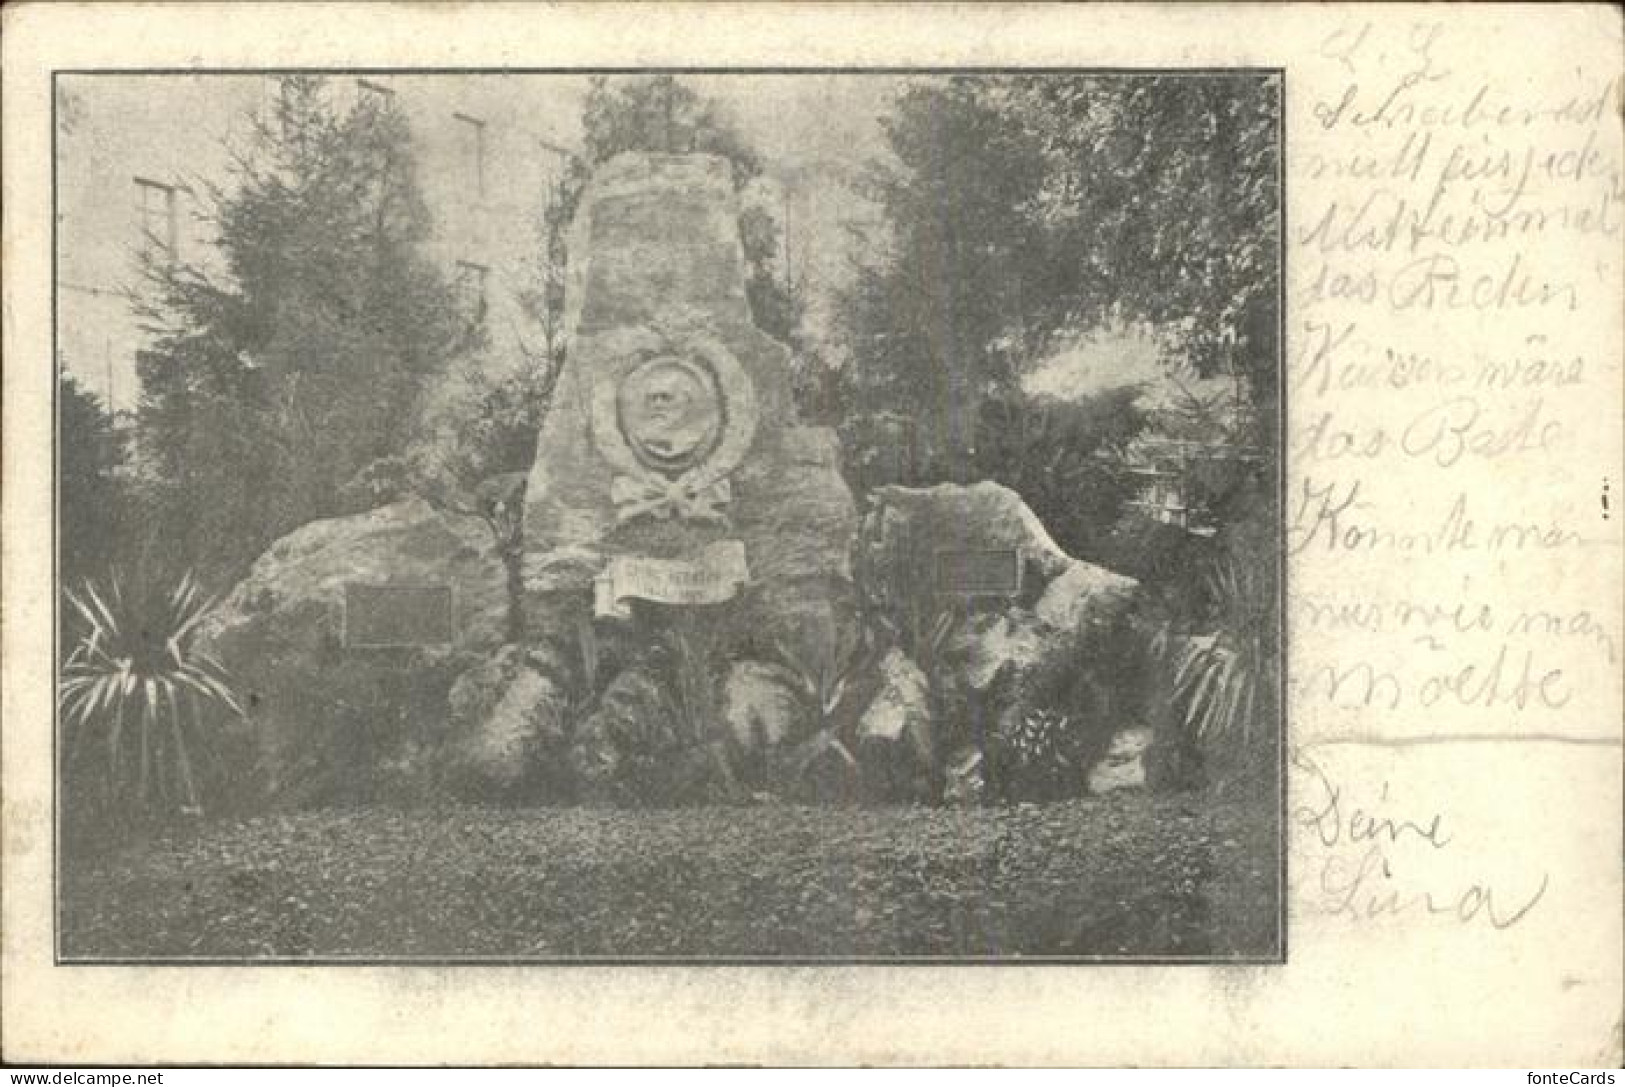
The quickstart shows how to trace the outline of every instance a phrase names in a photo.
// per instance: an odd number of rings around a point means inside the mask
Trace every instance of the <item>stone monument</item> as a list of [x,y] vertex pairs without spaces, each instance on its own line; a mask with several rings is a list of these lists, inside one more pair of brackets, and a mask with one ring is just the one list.
[[[987,736],[1016,729],[1030,716],[1081,706],[1110,723],[1119,708],[1068,679],[1101,643],[1084,635],[1121,626],[1133,610],[1135,583],[1063,553],[1018,494],[994,483],[874,489],[861,525],[831,430],[798,425],[789,393],[791,350],[752,324],[730,164],[712,156],[625,155],[601,166],[576,215],[567,298],[569,350],[525,485],[521,566],[483,520],[408,498],[365,513],[311,523],[273,544],[202,632],[239,679],[276,790],[319,777],[347,796],[364,780],[424,780],[482,802],[599,798],[633,804],[712,800],[764,793],[832,798],[922,799],[977,795],[992,763]],[[356,736],[377,750],[351,751]]]
[[[524,578],[528,640],[568,657],[586,623],[622,648],[611,665],[641,674],[641,648],[700,620],[721,655],[736,662],[769,645],[814,667],[829,659],[854,617],[849,551],[858,521],[852,497],[840,475],[834,431],[797,425],[790,395],[790,349],[753,325],[746,296],[747,270],[739,234],[737,197],[728,161],[706,155],[623,155],[600,167],[579,209],[572,239],[568,358],[541,433],[525,497]],[[644,678],[600,677],[602,709],[578,729],[584,773],[614,757],[604,714],[623,707],[626,727],[645,728],[660,712]]]

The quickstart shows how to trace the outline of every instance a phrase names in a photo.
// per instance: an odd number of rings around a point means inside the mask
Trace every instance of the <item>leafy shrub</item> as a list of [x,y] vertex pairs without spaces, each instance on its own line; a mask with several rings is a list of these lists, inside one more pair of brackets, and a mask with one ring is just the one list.
[[[718,632],[711,620],[669,612],[645,612],[656,625],[653,637],[622,646],[601,644],[596,633],[582,635],[583,668],[588,672],[612,677],[595,696],[596,679],[587,679],[576,710],[581,718],[572,731],[572,756],[584,796],[632,806],[663,807],[727,798],[735,792],[736,783],[721,722],[721,689],[727,658],[718,645]],[[621,662],[607,667],[600,657],[607,652]]]
[[1177,525],[1164,523],[1138,510],[1132,510],[1121,517],[1106,537],[1100,557],[1103,566],[1141,581],[1144,591],[1162,611],[1192,616],[1210,610],[1204,595],[1207,588],[1202,571],[1221,552],[1215,540],[1191,532]]
[[[433,797],[433,754],[444,732],[447,695],[456,679],[479,659],[470,651],[426,648],[371,649],[363,660],[344,652],[335,633],[301,670],[298,683],[285,669],[276,675],[277,705],[256,704],[251,694],[248,712],[260,722],[263,740],[260,800],[285,809],[325,804],[410,803]],[[252,687],[258,662],[243,661],[239,670]]]
[[1130,616],[1111,621],[1092,623],[1068,635],[1063,649],[1045,655],[1033,668],[1011,680],[1017,687],[1008,699],[1012,708],[1003,714],[986,743],[986,764],[991,795],[1006,799],[1045,800],[1078,795],[1085,789],[1089,770],[1105,755],[1116,732],[1141,716],[1143,691],[1138,634]]
[[1278,668],[1274,589],[1271,571],[1262,563],[1232,554],[1211,564],[1206,572],[1207,595],[1216,610],[1216,631],[1203,635],[1182,635],[1167,623],[1154,639],[1150,656],[1166,692],[1165,719],[1152,753],[1151,767],[1161,783],[1174,787],[1193,787],[1210,775],[1224,785],[1246,783],[1273,771]]
[[999,729],[994,738],[997,756],[993,763],[999,767],[1001,793],[1007,797],[1028,800],[1048,800],[1077,795],[1088,769],[1089,747],[1085,731],[1066,716],[1051,710],[1037,709],[1013,714],[1010,722]]
[[982,406],[978,421],[973,475],[998,481],[1019,493],[1060,546],[1073,555],[1097,561],[1108,546],[1107,533],[1138,486],[1123,457],[1123,449],[1144,425],[1144,414],[1135,406],[1140,390],[1127,385],[1074,401],[1059,401],[1011,393],[988,399]]
[[[212,746],[218,714],[243,715],[224,666],[196,645],[196,632],[216,604],[189,573],[172,587],[155,579],[139,578],[127,585],[115,576],[102,588],[91,582],[65,594],[80,630],[59,678],[59,703],[62,715],[64,777],[75,783],[99,777],[100,801],[112,812],[132,805],[144,813],[202,813],[205,788],[203,760],[219,756]],[[100,774],[90,774],[84,764],[98,746],[104,751]]]
[[661,670],[665,682],[662,689],[668,712],[676,730],[676,740],[683,745],[702,745],[714,734],[721,715],[721,697],[722,661],[706,634],[695,626],[677,625],[665,632],[664,638],[656,645],[655,662],[665,665]]

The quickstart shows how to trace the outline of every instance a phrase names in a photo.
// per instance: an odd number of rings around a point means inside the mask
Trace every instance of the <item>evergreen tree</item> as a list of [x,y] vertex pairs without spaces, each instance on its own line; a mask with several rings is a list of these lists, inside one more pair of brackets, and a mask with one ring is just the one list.
[[68,373],[62,372],[58,389],[58,474],[59,496],[58,551],[60,582],[65,587],[74,587],[87,578],[102,578],[119,555],[124,541],[125,494],[114,472],[126,462],[125,452],[115,430],[113,416],[104,408],[99,398],[85,389]]
[[401,453],[414,422],[414,403],[426,379],[480,344],[480,331],[461,315],[442,277],[423,251],[430,223],[416,183],[411,138],[404,117],[387,104],[363,101],[344,111],[331,105],[321,79],[287,77],[269,117],[254,118],[248,146],[236,149],[232,185],[212,192],[212,222],[224,273],[149,256],[141,307],[155,341],[137,360],[143,391],[140,420],[160,478],[167,482],[163,514],[178,549],[210,571],[223,573],[252,560],[268,542],[307,520],[345,512],[345,487],[372,463]]
[[653,76],[593,77],[583,110],[584,145],[589,163],[595,166],[625,152],[665,154],[705,153],[720,156],[731,162],[736,187],[741,187],[763,172],[759,157],[717,101],[702,96],[670,74]]
[[938,478],[965,478],[977,474],[974,451],[981,408],[988,398],[1012,387],[1032,299],[1043,287],[1032,255],[1044,242],[1028,208],[1044,187],[1046,162],[1033,134],[1012,124],[988,97],[985,78],[915,82],[900,94],[883,126],[892,158],[870,168],[863,189],[885,214],[890,236],[875,245],[879,258],[864,266],[840,306],[853,357],[851,403],[893,410],[912,419],[922,447],[912,459]]
[[[664,154],[702,153],[720,156],[730,161],[735,188],[742,189],[764,172],[760,157],[719,103],[701,95],[669,74],[649,77],[594,77],[583,108],[584,143],[588,162],[594,167],[624,152]],[[779,252],[778,225],[761,208],[748,208],[741,214],[741,240],[748,268],[747,297],[756,326],[787,343],[793,339],[799,318],[798,301],[774,271]]]

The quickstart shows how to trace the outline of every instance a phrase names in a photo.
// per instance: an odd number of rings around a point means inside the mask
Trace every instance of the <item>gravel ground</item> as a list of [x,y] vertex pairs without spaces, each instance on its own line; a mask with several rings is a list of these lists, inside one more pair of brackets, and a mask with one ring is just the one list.
[[664,956],[835,957],[1065,955],[1205,957],[1274,957],[1276,866],[1274,816],[1257,805],[1195,797],[1118,794],[1063,803],[966,810],[906,808],[850,810],[775,806],[648,811],[472,808],[321,811],[204,826],[65,867],[61,894],[62,948],[66,958],[158,957],[291,958]]

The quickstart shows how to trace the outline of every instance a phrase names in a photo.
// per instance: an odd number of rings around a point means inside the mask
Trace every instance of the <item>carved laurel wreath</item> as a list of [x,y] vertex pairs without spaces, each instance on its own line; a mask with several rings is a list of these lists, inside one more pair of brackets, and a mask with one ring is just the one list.
[[[716,339],[698,332],[664,336],[651,330],[638,330],[618,353],[619,361],[593,383],[591,406],[592,435],[595,446],[617,474],[639,485],[645,496],[670,496],[672,509],[682,509],[682,500],[712,492],[739,466],[752,443],[759,418],[753,382],[733,354]],[[644,463],[634,450],[620,425],[617,400],[621,382],[646,360],[666,355],[694,360],[711,372],[719,393],[722,427],[713,449],[696,465],[672,479]]]

